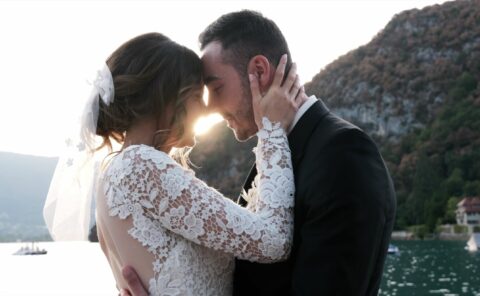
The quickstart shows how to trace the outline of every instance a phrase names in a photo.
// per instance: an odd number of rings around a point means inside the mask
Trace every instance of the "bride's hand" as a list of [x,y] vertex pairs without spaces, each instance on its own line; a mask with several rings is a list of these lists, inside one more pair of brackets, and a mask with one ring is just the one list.
[[261,118],[266,117],[272,122],[280,122],[282,127],[287,131],[292,122],[299,107],[303,104],[306,99],[304,89],[300,84],[299,78],[296,71],[296,63],[293,64],[285,80],[282,84],[287,62],[287,55],[283,55],[281,58],[276,70],[273,82],[266,94],[262,96],[260,92],[258,80],[256,76],[251,74],[249,75],[250,85],[253,100],[252,102],[254,113],[255,121],[259,129],[263,127]]

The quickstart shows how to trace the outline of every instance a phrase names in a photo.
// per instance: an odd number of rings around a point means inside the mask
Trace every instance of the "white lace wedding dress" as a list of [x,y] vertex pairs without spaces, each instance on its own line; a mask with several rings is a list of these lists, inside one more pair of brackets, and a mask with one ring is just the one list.
[[[122,282],[120,270],[123,265],[132,264],[143,279],[151,295],[232,295],[234,257],[257,262],[273,262],[286,259],[290,251],[293,234],[293,210],[294,186],[291,159],[286,133],[278,124],[273,124],[264,118],[264,128],[258,132],[258,144],[255,150],[258,174],[251,189],[247,194],[249,208],[242,208],[194,176],[192,172],[183,168],[165,153],[144,145],[129,146],[113,158],[101,175],[99,193],[97,197],[97,224],[100,241],[111,266],[118,284]],[[150,262],[147,267],[141,265]]]

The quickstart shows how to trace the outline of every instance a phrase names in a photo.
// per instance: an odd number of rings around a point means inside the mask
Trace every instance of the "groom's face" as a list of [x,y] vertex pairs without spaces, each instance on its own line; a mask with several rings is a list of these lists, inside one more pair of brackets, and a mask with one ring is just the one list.
[[227,122],[227,124],[234,132],[236,138],[240,141],[245,141],[254,135],[257,131],[257,127],[254,120],[251,95],[246,77],[246,73],[242,78],[235,68],[230,63],[225,63],[222,53],[223,49],[220,43],[215,41],[208,44],[203,51],[202,59],[204,70],[204,78],[209,94],[208,107],[211,112],[217,112],[221,114]]

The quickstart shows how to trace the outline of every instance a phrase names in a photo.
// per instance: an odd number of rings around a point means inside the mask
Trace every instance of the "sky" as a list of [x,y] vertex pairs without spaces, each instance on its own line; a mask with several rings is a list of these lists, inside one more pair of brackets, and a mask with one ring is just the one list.
[[[442,3],[446,0],[403,0],[349,1],[345,0],[275,1],[271,0],[243,1],[80,1],[0,1],[0,151],[4,151],[44,156],[57,156],[60,152],[76,110],[81,108],[90,91],[89,81],[93,81],[97,70],[111,53],[124,42],[138,35],[149,32],[160,32],[200,54],[198,47],[198,34],[209,24],[223,14],[244,9],[256,10],[275,21],[286,37],[293,59],[297,64],[302,82],[307,82],[324,67],[349,51],[367,43],[389,22],[394,15],[406,10]],[[204,121],[204,125],[218,120],[218,116]]]

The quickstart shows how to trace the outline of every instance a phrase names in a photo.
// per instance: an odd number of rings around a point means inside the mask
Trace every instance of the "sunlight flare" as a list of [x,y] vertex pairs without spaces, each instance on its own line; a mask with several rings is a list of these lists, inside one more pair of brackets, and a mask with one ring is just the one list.
[[201,117],[198,119],[195,125],[195,134],[197,135],[201,135],[205,134],[209,131],[211,127],[220,122],[223,121],[223,117],[219,114],[218,113],[214,113],[207,116]]

